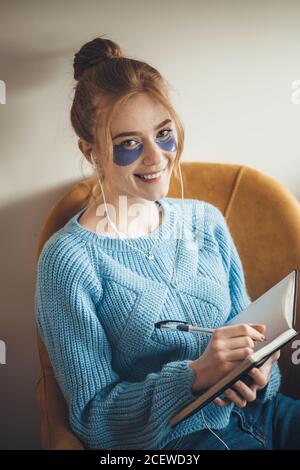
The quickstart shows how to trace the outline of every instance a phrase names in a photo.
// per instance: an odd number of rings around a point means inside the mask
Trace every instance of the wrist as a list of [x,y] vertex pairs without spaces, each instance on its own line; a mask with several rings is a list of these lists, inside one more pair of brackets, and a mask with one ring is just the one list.
[[206,375],[205,370],[205,366],[201,358],[198,358],[198,359],[189,363],[189,367],[193,370],[195,375],[195,379],[192,385],[192,393],[195,393],[205,388],[205,377]]

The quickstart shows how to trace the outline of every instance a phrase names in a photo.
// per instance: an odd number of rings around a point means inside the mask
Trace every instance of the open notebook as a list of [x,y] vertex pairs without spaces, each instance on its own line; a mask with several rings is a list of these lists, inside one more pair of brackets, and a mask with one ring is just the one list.
[[295,328],[298,281],[298,270],[295,269],[285,277],[248,306],[231,320],[225,323],[231,325],[239,323],[259,323],[267,325],[265,333],[266,339],[263,343],[259,342],[254,342],[255,345],[253,353],[241,362],[238,366],[228,373],[214,385],[203,392],[171,418],[170,423],[173,426],[197,411],[218,396],[238,380],[245,376],[253,366],[257,367],[267,360],[269,356],[282,347],[298,334]]

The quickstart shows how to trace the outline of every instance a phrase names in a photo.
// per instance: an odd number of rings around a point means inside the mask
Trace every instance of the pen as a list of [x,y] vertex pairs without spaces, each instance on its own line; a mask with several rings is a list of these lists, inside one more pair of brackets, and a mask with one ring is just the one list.
[[163,328],[169,329],[173,329],[186,332],[205,333],[207,333],[212,334],[215,330],[216,329],[201,327],[195,326],[187,324],[187,322],[182,321],[166,320],[158,322],[154,324],[156,328],[165,329]]
[[[163,320],[156,323],[155,322],[155,326],[156,328],[165,329],[170,329],[182,331],[187,332],[203,333],[207,333],[212,334],[215,330],[215,329],[196,326],[191,325],[187,324],[188,323],[184,321],[172,320]],[[264,341],[268,341],[266,339],[266,337]],[[252,325],[254,324],[250,324],[248,325]]]

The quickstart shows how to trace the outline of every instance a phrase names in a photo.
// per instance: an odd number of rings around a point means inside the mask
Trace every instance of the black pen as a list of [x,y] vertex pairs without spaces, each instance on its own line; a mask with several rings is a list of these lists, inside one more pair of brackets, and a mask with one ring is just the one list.
[[[186,332],[199,333],[206,333],[211,334],[217,329],[195,326],[187,324],[188,323],[184,321],[172,320],[164,320],[156,323],[155,322],[155,326],[156,328],[165,329],[170,329],[182,331]],[[266,337],[263,341],[267,341]],[[253,324],[249,324],[250,326]]]
[[195,326],[187,324],[187,322],[181,321],[182,322],[171,320],[166,320],[155,323],[155,327],[157,328],[164,329],[162,328],[177,330],[187,332],[203,333],[207,333],[212,334],[215,330],[216,329],[201,327]]

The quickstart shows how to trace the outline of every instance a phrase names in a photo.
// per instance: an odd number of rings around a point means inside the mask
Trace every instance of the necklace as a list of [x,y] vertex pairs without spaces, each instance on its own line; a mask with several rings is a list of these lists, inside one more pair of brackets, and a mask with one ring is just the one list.
[[[136,250],[144,254],[149,261],[154,261],[155,259],[155,257],[152,252],[157,242],[157,239],[156,241],[152,241],[152,247],[148,250],[146,251],[138,248],[134,246],[130,243],[123,239],[122,239],[126,244],[135,250]],[[107,217],[110,224],[113,228],[114,230],[119,236],[122,235],[121,233],[112,222],[107,213]],[[157,201],[154,202],[159,205],[161,210],[161,204]]]

